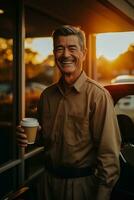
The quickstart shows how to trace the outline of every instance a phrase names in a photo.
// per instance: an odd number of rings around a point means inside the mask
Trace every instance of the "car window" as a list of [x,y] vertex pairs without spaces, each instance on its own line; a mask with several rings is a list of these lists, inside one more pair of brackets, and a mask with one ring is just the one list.
[[116,115],[117,114],[124,114],[130,117],[134,123],[134,95],[129,95],[124,97],[120,99],[119,99],[115,106]]

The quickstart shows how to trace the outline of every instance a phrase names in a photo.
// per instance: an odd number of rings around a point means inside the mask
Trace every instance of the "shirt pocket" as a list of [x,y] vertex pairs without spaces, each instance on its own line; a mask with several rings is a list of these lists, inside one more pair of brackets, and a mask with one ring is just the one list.
[[64,126],[66,127],[64,136],[65,138],[66,143],[69,145],[73,146],[80,145],[82,141],[83,145],[85,140],[85,144],[86,143],[90,140],[89,131],[89,123],[87,118],[79,116],[69,115],[67,121],[66,125]]

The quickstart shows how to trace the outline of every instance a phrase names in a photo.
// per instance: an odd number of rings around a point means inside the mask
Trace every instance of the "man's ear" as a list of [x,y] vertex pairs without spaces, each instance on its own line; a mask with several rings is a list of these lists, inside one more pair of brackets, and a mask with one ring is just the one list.
[[83,60],[85,60],[87,53],[87,48],[83,49]]

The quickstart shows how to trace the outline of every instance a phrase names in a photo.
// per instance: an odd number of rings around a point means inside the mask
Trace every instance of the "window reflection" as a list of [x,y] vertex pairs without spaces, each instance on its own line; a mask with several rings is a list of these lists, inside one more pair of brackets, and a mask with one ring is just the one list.
[[117,102],[117,103],[115,107],[116,113],[117,113],[117,117],[119,125],[121,135],[122,139],[121,156],[124,162],[130,166],[134,166],[134,156],[133,158],[134,152],[134,95],[129,95],[122,98]]
[[117,114],[123,114],[129,116],[132,120],[134,123],[134,95],[130,95],[126,96],[120,99],[117,103],[115,107],[115,110]]
[[12,49],[13,43],[12,39],[10,39],[0,38],[0,75],[0,111],[1,109],[0,115],[0,119],[1,123],[3,121],[11,122],[12,120],[12,105],[13,101],[12,86],[13,67],[12,64],[13,66],[12,60],[13,62],[13,54]]
[[37,107],[38,100],[40,95],[43,90],[53,83],[55,74],[55,67],[53,53],[53,49],[52,38],[50,37],[42,38],[27,38],[25,42],[25,58],[26,78],[26,116],[30,117],[31,116],[32,117],[36,115]]
[[12,132],[13,108],[13,81],[12,83],[13,77],[13,41],[11,38],[9,39],[2,37],[0,39],[0,131],[1,135],[0,150],[0,164],[1,164],[11,159],[13,155],[12,154]]

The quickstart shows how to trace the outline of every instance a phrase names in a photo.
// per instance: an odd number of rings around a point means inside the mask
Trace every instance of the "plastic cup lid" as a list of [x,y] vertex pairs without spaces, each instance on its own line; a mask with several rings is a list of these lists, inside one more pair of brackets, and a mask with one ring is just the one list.
[[21,126],[30,127],[40,126],[39,125],[39,123],[37,119],[35,118],[23,118],[20,123]]

